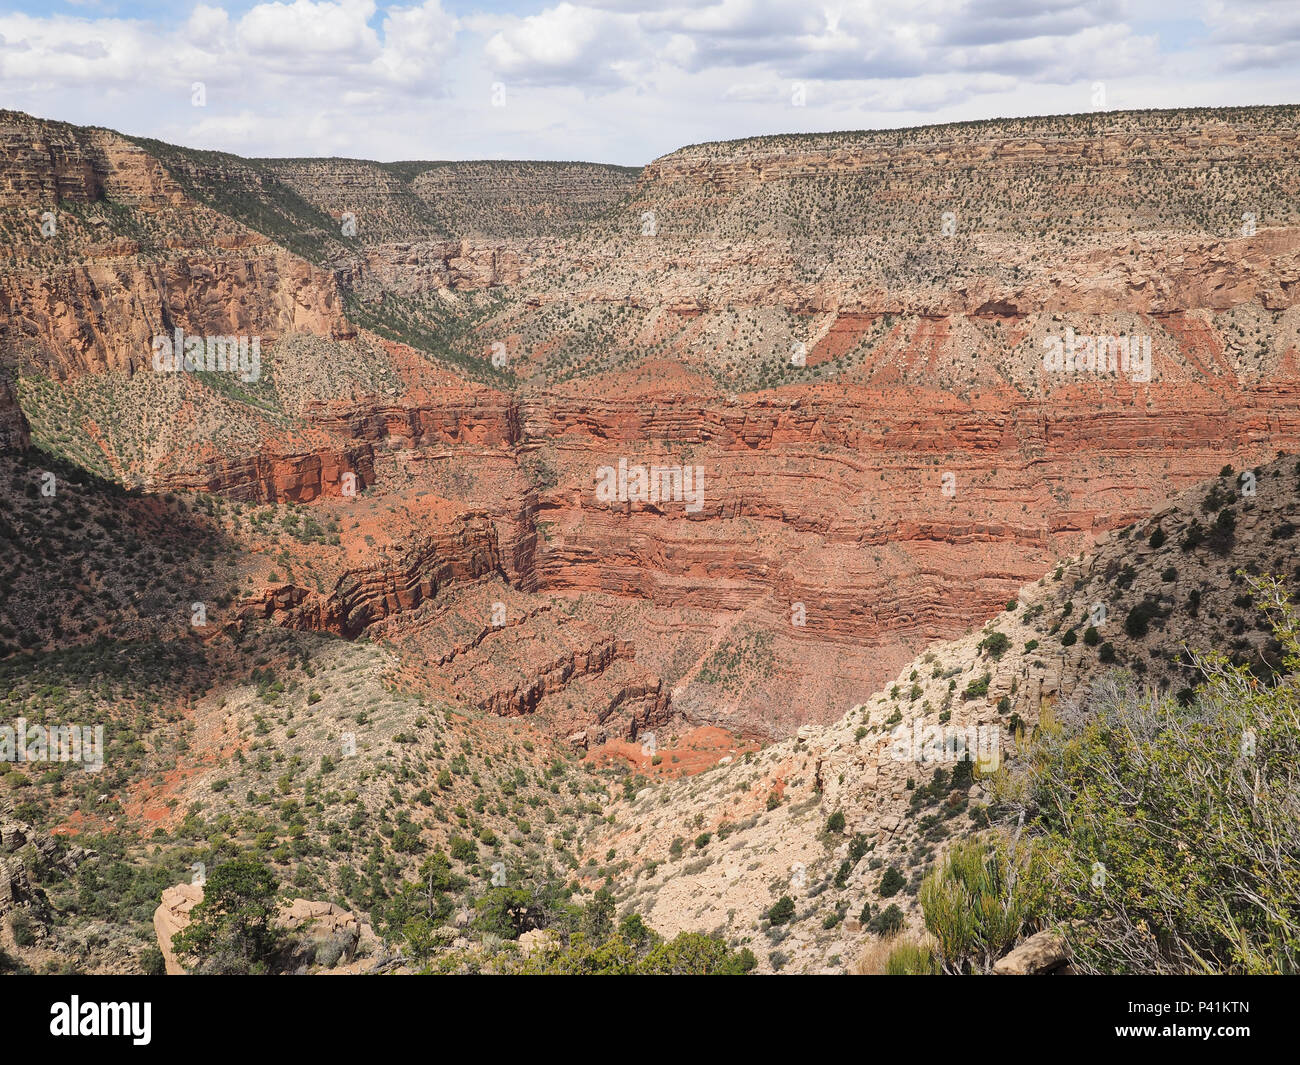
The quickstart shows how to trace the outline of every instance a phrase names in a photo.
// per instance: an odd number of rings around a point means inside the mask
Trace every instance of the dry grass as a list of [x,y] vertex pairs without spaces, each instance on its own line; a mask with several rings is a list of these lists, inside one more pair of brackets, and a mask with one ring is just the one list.
[[935,944],[932,938],[927,934],[918,935],[908,930],[884,936],[874,936],[867,941],[854,970],[857,975],[886,975],[889,959],[901,948],[918,953],[924,951],[933,953]]

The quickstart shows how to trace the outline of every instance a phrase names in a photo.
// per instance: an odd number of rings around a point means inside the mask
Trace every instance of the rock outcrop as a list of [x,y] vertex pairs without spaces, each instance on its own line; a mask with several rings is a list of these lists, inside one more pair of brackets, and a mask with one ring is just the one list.
[[60,876],[74,876],[82,863],[94,858],[95,854],[78,845],[64,846],[48,832],[18,818],[7,800],[0,799],[0,920],[20,911],[25,914],[34,937],[39,941],[45,940],[49,933],[48,925],[52,914],[49,902],[36,874],[56,871]]
[[159,947],[163,955],[166,975],[185,975],[186,970],[177,957],[173,945],[173,937],[191,924],[189,913],[203,898],[203,888],[190,883],[183,883],[164,889],[160,902],[154,913],[153,924]]
[[371,625],[394,614],[412,610],[435,597],[448,585],[476,582],[500,572],[501,565],[495,529],[483,514],[472,513],[455,516],[446,526],[419,541],[390,565],[378,564],[345,572],[328,596],[300,587],[284,586],[264,589],[256,599],[240,604],[240,617],[273,619],[287,627],[333,633],[353,639]]
[[[372,928],[355,915],[331,903],[295,898],[280,906],[275,923],[290,939],[289,955],[283,961],[286,972],[307,972],[314,964],[330,969],[352,962],[361,943],[371,947],[377,944]],[[182,883],[165,889],[153,918],[154,930],[163,956],[167,975],[185,975],[188,970],[173,948],[173,937],[188,928],[191,922],[191,912],[204,898],[204,887],[190,883]]]
[[209,449],[201,449],[187,470],[158,475],[149,486],[156,491],[204,492],[246,502],[269,503],[308,503],[324,496],[338,497],[364,490],[374,479],[373,451],[367,444],[288,455],[273,447],[266,447],[253,454],[232,458],[220,456],[202,457]]

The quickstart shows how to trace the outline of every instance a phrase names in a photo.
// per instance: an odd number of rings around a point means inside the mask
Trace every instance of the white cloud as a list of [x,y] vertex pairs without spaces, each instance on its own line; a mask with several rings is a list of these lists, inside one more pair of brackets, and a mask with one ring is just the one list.
[[347,59],[372,58],[381,48],[376,35],[366,22],[377,11],[372,0],[341,0],[337,2],[313,2],[309,0],[295,0],[291,3],[262,3],[249,10],[237,23],[237,38],[242,48],[253,56],[264,54],[298,56],[323,55]]
[[531,84],[620,83],[625,78],[614,76],[619,64],[645,51],[647,43],[641,38],[634,18],[562,3],[538,14],[510,20],[486,41],[485,52],[497,74]]
[[228,13],[223,9],[200,4],[194,8],[185,27],[185,34],[191,42],[198,44],[226,38],[230,32],[230,21]]
[[437,77],[446,61],[454,53],[457,24],[455,17],[442,10],[439,0],[430,0],[421,6],[390,8],[383,21],[384,46],[376,61],[378,67],[396,81],[405,84],[428,82]]
[[1229,5],[1217,0],[1212,0],[1206,7],[1205,20],[1211,31],[1211,40],[1225,46],[1226,63],[1231,70],[1288,65],[1293,71],[1300,63],[1300,7],[1290,0],[1247,0]]
[[[84,17],[0,13],[0,93],[7,105],[71,121],[100,124],[189,144],[260,154],[351,154],[376,158],[545,157],[641,162],[681,144],[773,132],[894,125],[1089,109],[1091,82],[1104,78],[1111,107],[1295,102],[1300,58],[1300,7],[1280,0],[1197,0],[1170,25],[1158,0],[571,0],[539,0],[532,13],[500,14],[485,0],[479,9],[452,13],[438,0],[269,0],[243,10],[204,0],[176,19],[127,19],[84,8]],[[190,85],[197,79],[207,86],[207,107],[190,107]],[[491,84],[506,82],[508,106],[491,106]],[[792,84],[802,83],[805,106],[792,106]]]

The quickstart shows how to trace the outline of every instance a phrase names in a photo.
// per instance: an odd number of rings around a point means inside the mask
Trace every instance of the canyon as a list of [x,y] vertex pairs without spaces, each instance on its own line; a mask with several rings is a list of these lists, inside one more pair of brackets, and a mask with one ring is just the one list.
[[[1060,557],[1133,520],[1225,463],[1250,464],[1295,447],[1300,426],[1300,230],[1296,230],[1293,110],[1124,114],[1087,122],[1050,119],[887,133],[774,138],[682,149],[632,176],[615,168],[237,160],[6,114],[4,348],[22,394],[26,380],[173,423],[162,446],[75,412],[76,398],[36,417],[36,440],[59,430],[94,436],[102,469],[127,483],[271,504],[439,493],[456,523],[477,514],[512,551],[501,578],[532,595],[626,600],[684,614],[708,644],[752,623],[772,631],[777,670],[764,694],[679,693],[684,704],[722,703],[705,721],[775,738],[804,722],[837,719],[855,687],[871,691],[928,641],[954,636]],[[272,388],[233,396],[204,382],[150,380],[147,339],[174,326],[195,333],[261,335]],[[1044,339],[1064,331],[1147,337],[1154,355],[1149,383],[1110,373],[1087,379],[1042,369]],[[601,503],[595,491],[599,468],[622,461],[698,467],[709,485],[696,510],[671,503]],[[689,642],[660,630],[637,647],[644,661],[681,661],[659,675],[666,689],[690,681]],[[329,607],[296,605],[291,623],[356,636],[342,586]],[[429,589],[442,556],[435,551],[375,580]],[[280,244],[250,223],[267,213],[310,231]],[[492,472],[474,486],[445,484],[452,468],[475,469],[487,453]],[[1232,235],[1241,204],[1261,220],[1251,236]],[[59,201],[58,235],[44,239],[35,223]],[[385,611],[409,609],[420,595],[387,593]],[[921,205],[949,205],[954,235]],[[323,229],[348,214],[356,240]]]
[[[810,801],[806,738],[849,730],[849,718],[936,641],[962,641],[1066,558],[1079,557],[1224,468],[1254,469],[1300,447],[1300,108],[1276,107],[1065,116],[889,131],[772,137],[686,147],[637,170],[592,164],[246,159],[0,111],[0,479],[9,498],[1,531],[25,564],[6,572],[0,636],[59,663],[144,638],[160,641],[205,683],[146,698],[206,738],[206,748],[173,750],[167,769],[124,770],[112,800],[137,821],[177,828],[187,798],[220,805],[235,753],[250,757],[280,697],[263,671],[307,669],[295,700],[333,678],[334,690],[297,708],[320,734],[367,729],[380,716],[398,748],[444,713],[448,731],[503,758],[519,756],[514,733],[586,766],[631,760],[649,733],[695,771],[763,745],[783,744],[755,802],[784,787]],[[261,337],[261,376],[153,372],[151,339],[173,333]],[[1056,372],[1043,356],[1064,335],[1135,338],[1151,372]],[[699,494],[602,492],[602,469],[699,470]],[[59,510],[58,555],[31,549],[44,520],[36,484],[51,470],[79,509]],[[61,830],[107,829],[104,810],[59,806]],[[717,795],[679,810],[714,823],[734,814]],[[352,671],[383,711],[342,699]],[[351,781],[372,814],[384,807],[377,784]],[[158,545],[145,575],[123,545]],[[308,725],[286,718],[273,727],[286,745]],[[106,573],[132,580],[104,607]],[[315,738],[303,757],[329,758],[333,739]],[[194,601],[205,605],[202,630],[188,623]],[[589,846],[629,842],[611,830]],[[71,576],[59,557],[85,560]]]

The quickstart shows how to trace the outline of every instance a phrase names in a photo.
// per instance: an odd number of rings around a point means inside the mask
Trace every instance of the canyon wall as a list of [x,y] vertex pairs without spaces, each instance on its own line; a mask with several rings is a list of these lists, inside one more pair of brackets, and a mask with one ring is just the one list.
[[[529,596],[583,604],[572,625],[534,612],[511,636],[536,652],[502,669],[433,641],[423,651],[493,714],[547,713],[579,732],[584,720],[563,693],[584,693],[589,723],[609,713],[624,736],[678,707],[758,731],[840,716],[851,689],[872,690],[929,640],[959,635],[1068,553],[1151,512],[1187,483],[1300,447],[1300,174],[1295,107],[1213,112],[1125,113],[696,145],[655,161],[637,177],[592,169],[217,158],[7,114],[0,126],[14,149],[0,188],[11,251],[0,267],[4,361],[72,388],[146,370],[150,336],[177,323],[192,332],[264,336],[271,384],[247,400],[249,445],[174,449],[149,486],[260,502],[352,507],[344,476],[353,474],[366,520],[407,527],[420,545],[371,568],[350,561],[330,593],[279,585],[255,594],[247,614],[350,637],[377,625],[419,641],[439,603],[489,579]],[[1043,361],[1052,339],[1075,334],[1147,340],[1149,372],[1053,373]],[[619,464],[700,471],[699,499],[598,499],[598,470]],[[763,669],[730,690],[710,679],[754,630],[769,634]],[[321,342],[303,357],[274,359],[276,340],[300,335]],[[61,200],[58,240],[38,235],[43,205]],[[340,241],[335,225],[354,202],[362,215],[355,242]],[[349,322],[344,305],[370,315],[366,329]],[[44,408],[34,428],[57,440]]]

